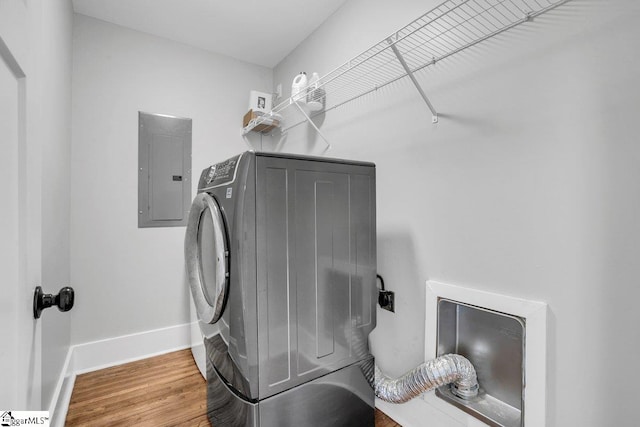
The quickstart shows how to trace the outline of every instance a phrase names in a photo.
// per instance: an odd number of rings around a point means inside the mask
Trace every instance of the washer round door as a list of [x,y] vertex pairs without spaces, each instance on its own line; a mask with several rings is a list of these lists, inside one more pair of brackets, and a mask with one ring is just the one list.
[[200,193],[195,198],[192,204],[185,239],[185,259],[187,275],[196,310],[201,321],[212,324],[217,322],[222,315],[228,292],[229,280],[229,271],[227,237],[226,229],[220,208],[215,199],[206,193]]

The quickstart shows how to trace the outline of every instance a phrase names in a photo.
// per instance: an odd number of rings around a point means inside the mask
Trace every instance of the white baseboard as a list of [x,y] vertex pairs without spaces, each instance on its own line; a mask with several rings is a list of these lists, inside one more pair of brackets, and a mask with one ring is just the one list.
[[49,409],[51,427],[64,427],[66,416],[76,376],[73,370],[73,346],[69,348],[60,376],[56,385]]
[[71,346],[69,350],[49,408],[51,427],[63,427],[67,412],[76,376],[85,373],[155,356],[190,347],[190,324],[179,325],[101,340]]
[[126,363],[190,347],[190,323],[180,325],[95,341],[73,346],[74,372],[80,374]]
[[375,406],[395,421],[404,427],[417,427],[427,425],[430,427],[468,427],[464,424],[454,417],[428,404],[421,398],[416,398],[405,403],[397,404],[386,402],[376,398]]

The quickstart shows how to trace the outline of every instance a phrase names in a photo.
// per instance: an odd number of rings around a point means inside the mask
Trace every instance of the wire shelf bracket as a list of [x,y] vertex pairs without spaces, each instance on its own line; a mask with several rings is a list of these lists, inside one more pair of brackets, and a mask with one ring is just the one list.
[[298,108],[309,124],[313,125],[312,126],[324,141],[326,145],[325,150],[322,152],[324,153],[330,149],[331,149],[331,145],[325,136],[309,116],[304,110],[304,109],[299,103],[297,100],[292,100],[292,101]]
[[438,123],[438,116],[437,112],[434,107],[430,101],[405,60],[401,53],[395,45],[395,42],[390,38],[386,39],[390,45],[390,46],[406,73],[409,77],[430,110],[432,114],[432,123]]

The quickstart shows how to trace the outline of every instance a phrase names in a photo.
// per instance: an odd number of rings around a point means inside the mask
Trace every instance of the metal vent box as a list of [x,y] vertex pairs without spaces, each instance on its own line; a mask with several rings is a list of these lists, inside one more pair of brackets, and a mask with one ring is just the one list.
[[471,400],[463,400],[452,394],[447,385],[436,390],[436,395],[491,426],[502,427],[524,427],[524,398],[525,376],[524,366],[525,344],[525,320],[519,317],[441,298],[438,300],[437,331],[437,356],[452,353],[460,354],[470,360],[476,370],[480,387],[480,391],[477,397]]

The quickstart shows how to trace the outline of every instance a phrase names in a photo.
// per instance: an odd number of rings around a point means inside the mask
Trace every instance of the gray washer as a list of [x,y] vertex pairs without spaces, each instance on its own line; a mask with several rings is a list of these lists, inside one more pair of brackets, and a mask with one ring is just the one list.
[[376,326],[376,299],[375,166],[370,163],[269,153],[247,152],[207,168],[202,172],[185,239],[187,275],[204,337],[208,391],[208,416],[214,426],[374,426],[374,395],[363,374],[373,361],[368,346],[368,335]]

